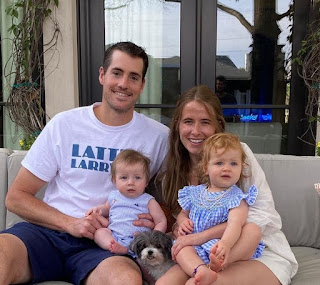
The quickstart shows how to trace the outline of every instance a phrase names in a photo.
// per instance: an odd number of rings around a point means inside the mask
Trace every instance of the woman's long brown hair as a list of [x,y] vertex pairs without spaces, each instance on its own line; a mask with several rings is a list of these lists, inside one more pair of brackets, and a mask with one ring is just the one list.
[[166,205],[169,209],[171,213],[177,214],[180,210],[177,200],[178,198],[178,191],[188,184],[188,179],[190,171],[191,165],[189,153],[180,140],[179,127],[183,109],[186,104],[192,101],[196,101],[204,105],[210,116],[212,116],[212,121],[215,127],[216,133],[225,131],[225,121],[223,117],[221,104],[215,93],[208,87],[204,85],[199,85],[188,90],[180,96],[173,115],[170,128],[169,141],[169,148],[166,160],[166,171],[158,176],[158,185],[161,184],[163,198]]

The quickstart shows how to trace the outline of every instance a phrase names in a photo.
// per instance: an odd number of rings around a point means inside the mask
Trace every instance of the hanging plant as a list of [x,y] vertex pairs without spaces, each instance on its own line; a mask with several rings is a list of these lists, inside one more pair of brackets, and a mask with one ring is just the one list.
[[[12,53],[5,67],[5,78],[7,78],[9,88],[8,105],[9,115],[12,121],[22,128],[25,132],[30,134],[43,129],[44,125],[45,112],[42,106],[42,102],[44,89],[44,75],[43,54],[57,45],[57,42],[60,32],[57,21],[52,16],[52,12],[51,7],[57,8],[60,0],[16,0],[13,4],[7,7],[6,14],[11,17],[11,25],[7,31],[13,34],[12,45]],[[48,43],[43,43],[43,24],[46,19],[51,19],[53,24],[54,33]],[[13,85],[9,84],[13,80]]]
[[[308,35],[304,41],[302,41],[301,49],[298,51],[297,56],[298,57],[293,60],[301,66],[301,70],[298,70],[298,73],[303,80],[308,90],[308,96],[305,110],[305,114],[309,122],[309,126],[305,133],[300,139],[307,143],[314,145],[316,144],[316,137],[313,131],[312,124],[316,121],[320,122],[319,110],[320,110],[319,100],[320,96],[320,20],[318,20],[313,22],[310,26]],[[311,132],[312,137],[314,141],[312,142],[308,142],[303,139],[304,135],[309,131]]]

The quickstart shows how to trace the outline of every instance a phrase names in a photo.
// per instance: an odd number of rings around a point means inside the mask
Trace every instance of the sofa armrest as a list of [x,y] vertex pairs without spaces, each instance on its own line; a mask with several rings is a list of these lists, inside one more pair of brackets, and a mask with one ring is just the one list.
[[5,229],[6,213],[5,200],[7,192],[8,187],[8,183],[7,174],[8,176],[7,165],[8,157],[12,152],[11,150],[4,148],[0,148],[0,231],[4,229]]

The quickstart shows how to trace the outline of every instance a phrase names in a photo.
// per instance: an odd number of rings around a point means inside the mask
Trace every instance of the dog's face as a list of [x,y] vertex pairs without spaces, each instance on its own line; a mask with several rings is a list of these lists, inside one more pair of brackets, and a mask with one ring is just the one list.
[[136,236],[130,245],[130,249],[137,255],[141,262],[147,265],[154,266],[160,265],[169,260],[171,260],[171,253],[172,241],[170,236],[159,231],[152,231],[148,232],[142,232]]

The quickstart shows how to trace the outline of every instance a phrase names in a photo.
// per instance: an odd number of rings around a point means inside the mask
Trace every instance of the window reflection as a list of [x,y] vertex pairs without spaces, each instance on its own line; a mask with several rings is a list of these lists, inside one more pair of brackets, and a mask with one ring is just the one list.
[[[288,103],[288,96],[287,83],[289,79],[285,61],[290,54],[290,46],[287,42],[290,26],[289,11],[291,0],[278,1],[274,0],[268,1],[260,0],[255,1],[249,0],[235,1],[221,0],[218,5],[217,18],[217,50],[216,75],[226,77],[224,94],[229,94],[228,101],[222,98],[221,103],[227,105],[246,105],[250,104],[261,105],[284,105]],[[254,108],[249,109],[241,108],[237,109],[230,106],[224,106],[224,114],[227,121],[232,122],[279,122],[283,124],[287,123],[287,117],[284,109],[276,112],[271,108]],[[216,85],[216,92],[220,94],[219,86]],[[232,95],[236,100],[231,100]]]
[[[123,41],[131,41],[145,48],[149,58],[149,66],[146,78],[146,84],[143,92],[140,97],[138,104],[175,104],[180,93],[180,3],[155,0],[143,1],[145,0],[115,0],[113,1],[105,1],[105,45],[107,46],[116,42]],[[166,124],[171,116],[171,109],[151,108],[139,108],[137,110]]]

